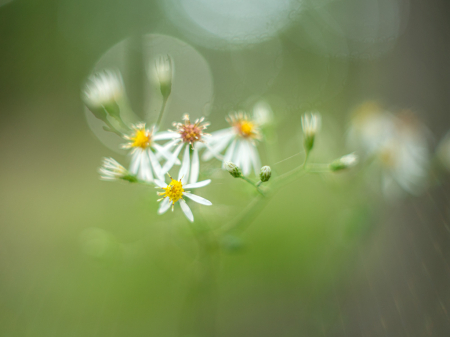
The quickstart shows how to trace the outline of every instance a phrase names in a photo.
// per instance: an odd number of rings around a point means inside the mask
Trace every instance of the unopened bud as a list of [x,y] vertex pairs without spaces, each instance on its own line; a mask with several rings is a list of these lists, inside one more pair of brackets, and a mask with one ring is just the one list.
[[261,182],[266,182],[270,179],[271,175],[271,168],[268,166],[263,166],[261,169],[260,174],[260,178]]
[[238,166],[231,162],[224,162],[223,166],[233,177],[237,178],[241,177],[242,173],[240,168]]
[[351,153],[335,160],[329,166],[331,171],[338,171],[350,168],[356,165],[358,161],[358,157],[353,153]]
[[301,119],[302,128],[304,136],[304,147],[307,153],[313,148],[316,133],[320,130],[321,124],[321,118],[319,113],[310,112],[312,113],[307,113],[302,116]]
[[167,57],[161,56],[159,58],[156,62],[155,69],[156,67],[156,73],[160,86],[161,93],[164,98],[166,98],[170,95],[171,91],[172,83],[173,71],[172,62],[171,58],[167,55]]

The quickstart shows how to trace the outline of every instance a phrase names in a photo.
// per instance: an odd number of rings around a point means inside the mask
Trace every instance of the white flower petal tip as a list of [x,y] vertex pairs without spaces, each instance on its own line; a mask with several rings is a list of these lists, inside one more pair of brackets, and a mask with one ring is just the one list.
[[210,206],[213,204],[208,200],[206,199],[190,193],[186,192],[183,195],[200,204]]
[[198,188],[206,186],[210,184],[211,183],[211,179],[207,179],[209,180],[206,180],[198,182],[192,184],[188,184],[183,187],[187,188]]
[[190,222],[193,222],[194,220],[194,218],[191,210],[187,204],[182,198],[179,202],[182,210],[186,217]]

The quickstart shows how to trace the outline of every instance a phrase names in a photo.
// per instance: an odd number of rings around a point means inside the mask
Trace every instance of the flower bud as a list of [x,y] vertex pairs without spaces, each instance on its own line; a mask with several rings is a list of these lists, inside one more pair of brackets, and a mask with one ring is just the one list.
[[358,161],[358,157],[353,153],[351,153],[335,160],[331,163],[329,167],[331,171],[338,171],[350,168],[356,165]]
[[271,175],[271,168],[268,166],[263,166],[261,169],[260,174],[260,178],[261,182],[266,182],[270,179]]
[[137,178],[133,175],[126,169],[116,161],[112,158],[104,158],[102,166],[99,170],[100,175],[100,179],[105,180],[111,181],[118,180],[124,180],[130,182],[137,182]]
[[321,118],[319,113],[315,112],[309,112],[311,113],[306,113],[301,117],[301,121],[304,138],[304,147],[307,154],[313,147],[316,133],[320,130],[321,124]]
[[160,57],[157,61],[155,66],[156,70],[156,75],[157,75],[160,86],[161,93],[164,98],[167,99],[171,92],[173,72],[172,62],[171,58],[167,54],[167,57],[160,56]]
[[233,177],[237,178],[241,177],[242,173],[240,168],[238,166],[231,162],[224,162],[223,166]]

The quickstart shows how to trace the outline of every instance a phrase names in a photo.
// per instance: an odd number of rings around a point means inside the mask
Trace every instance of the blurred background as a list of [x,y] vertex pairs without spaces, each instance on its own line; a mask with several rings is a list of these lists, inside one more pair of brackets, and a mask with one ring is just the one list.
[[[97,172],[102,157],[111,156],[126,164],[126,157],[115,149],[120,140],[105,134],[86,111],[80,95],[87,78],[94,70],[121,69],[130,105],[143,121],[155,120],[162,99],[146,74],[156,55],[169,53],[175,61],[174,86],[162,127],[168,128],[187,111],[194,117],[207,116],[211,132],[227,126],[224,118],[230,110],[250,109],[260,101],[270,106],[276,119],[276,133],[265,146],[275,148],[273,157],[266,155],[261,144],[262,164],[269,164],[278,172],[284,172],[302,163],[300,115],[309,110],[320,110],[324,122],[312,160],[326,163],[353,150],[349,135],[355,114],[362,110],[409,111],[424,136],[429,165],[426,187],[411,192],[402,182],[403,171],[395,175],[401,192],[391,193],[382,188],[379,168],[360,167],[338,175],[310,175],[281,190],[242,235],[228,238],[220,255],[214,302],[213,329],[214,336],[448,336],[450,332],[450,238],[449,177],[444,164],[439,164],[435,153],[450,153],[441,141],[450,128],[450,44],[449,3],[444,0],[160,0],[0,0],[0,156],[0,336],[203,336],[195,325],[204,323],[188,309],[191,281],[196,278],[197,256],[195,241],[181,212],[157,216],[154,189],[100,181]],[[217,162],[203,165],[204,173],[213,172],[213,183],[201,192],[216,206],[210,209],[194,208],[194,214],[230,219],[252,199],[252,190],[216,170]]]

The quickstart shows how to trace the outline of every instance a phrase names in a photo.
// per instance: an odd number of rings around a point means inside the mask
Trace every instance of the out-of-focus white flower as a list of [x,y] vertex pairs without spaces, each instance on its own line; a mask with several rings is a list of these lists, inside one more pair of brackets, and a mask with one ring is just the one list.
[[208,142],[208,147],[201,159],[208,160],[215,156],[218,156],[222,151],[226,149],[223,159],[223,163],[232,162],[236,165],[241,168],[244,176],[248,176],[251,172],[252,168],[256,175],[259,175],[260,161],[258,152],[256,148],[257,141],[261,140],[261,136],[259,126],[254,119],[250,119],[244,112],[238,112],[230,115],[227,119],[231,127],[212,133],[210,140]]
[[156,73],[160,86],[161,93],[164,97],[168,97],[171,92],[173,72],[172,62],[169,56],[165,57],[164,56],[160,56],[155,65]]
[[[104,158],[103,160],[102,167],[99,168],[100,178],[103,180],[111,181],[124,179],[130,181],[132,181],[133,176],[131,176],[130,172],[124,167],[117,162],[117,161],[112,158]],[[136,178],[133,179],[136,180]]]
[[358,153],[362,153],[369,156],[378,151],[385,143],[389,139],[395,134],[395,117],[390,113],[381,108],[378,103],[372,101],[368,101],[359,106],[354,112],[351,121],[351,123],[348,135],[348,142],[351,147],[357,149]]
[[260,101],[255,104],[253,108],[253,114],[255,123],[260,127],[264,127],[273,123],[274,119],[274,115],[271,108],[269,104],[263,101]]
[[304,146],[306,151],[309,152],[313,148],[314,144],[315,137],[317,133],[321,127],[321,118],[319,112],[311,112],[309,113],[305,113],[301,118],[301,122],[304,138]]
[[427,137],[427,130],[411,112],[405,111],[400,113],[395,116],[381,109],[374,103],[366,103],[354,114],[349,135],[349,143],[354,148],[359,148],[360,153],[366,153],[366,157],[375,158],[382,168],[382,186],[385,193],[390,194],[396,194],[394,182],[404,190],[412,194],[419,194],[425,188],[429,165],[429,153]]
[[170,184],[166,184],[163,180],[155,180],[156,185],[165,191],[157,194],[163,197],[157,201],[162,201],[159,208],[158,213],[161,214],[165,213],[170,207],[172,204],[172,211],[174,210],[174,206],[176,202],[178,202],[183,212],[188,220],[192,222],[195,221],[191,210],[187,204],[183,197],[186,197],[198,203],[209,206],[213,204],[210,201],[199,196],[192,194],[184,189],[191,189],[203,187],[209,184],[212,180],[207,180],[199,182],[188,184],[183,184],[183,173],[180,169],[178,180],[176,180],[169,176],[171,180]]
[[88,80],[83,96],[84,101],[88,107],[96,109],[111,105],[111,104],[115,103],[123,96],[124,92],[123,80],[120,73],[107,70],[92,75]]
[[355,153],[351,153],[341,157],[337,159],[330,164],[330,169],[333,171],[337,171],[350,168],[354,166],[358,163],[358,158]]
[[[154,141],[166,140],[173,138],[173,134],[170,132],[164,132],[156,133],[154,127],[147,129],[144,122],[132,126],[132,133],[123,137],[130,142],[121,146],[126,149],[130,149],[132,157],[130,167],[130,172],[142,180],[152,182],[155,174],[158,179],[162,180],[166,171],[162,169],[158,159],[158,154],[164,157],[168,160],[172,158],[172,154],[165,148]],[[155,149],[156,153],[153,152]]]
[[[197,182],[199,174],[200,168],[199,152],[200,144],[204,143],[204,137],[209,135],[203,132],[209,125],[209,123],[204,123],[204,118],[197,119],[194,123],[191,122],[187,113],[183,116],[184,123],[174,123],[173,126],[176,127],[176,131],[169,131],[172,139],[169,143],[165,144],[164,148],[169,149],[174,148],[173,152],[163,167],[163,171],[167,172],[174,164],[178,159],[179,153],[183,150],[184,153],[180,170],[183,184],[186,184],[188,181],[192,184]],[[192,149],[192,160],[191,162],[190,153]]]

